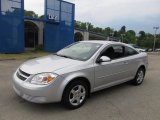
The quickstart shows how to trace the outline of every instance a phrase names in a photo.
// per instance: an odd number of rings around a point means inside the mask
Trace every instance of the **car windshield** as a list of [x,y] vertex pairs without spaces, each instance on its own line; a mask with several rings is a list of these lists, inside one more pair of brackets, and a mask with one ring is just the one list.
[[68,58],[80,60],[84,61],[90,59],[94,54],[102,45],[103,44],[96,43],[82,42],[79,42],[75,43],[63,49],[56,53],[56,55]]

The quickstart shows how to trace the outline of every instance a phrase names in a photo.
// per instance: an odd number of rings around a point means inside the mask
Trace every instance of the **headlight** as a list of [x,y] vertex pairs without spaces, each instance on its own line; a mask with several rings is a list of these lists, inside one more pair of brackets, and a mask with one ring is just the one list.
[[38,74],[33,77],[30,82],[30,83],[40,85],[47,85],[51,83],[58,75],[53,73],[40,73],[42,74]]

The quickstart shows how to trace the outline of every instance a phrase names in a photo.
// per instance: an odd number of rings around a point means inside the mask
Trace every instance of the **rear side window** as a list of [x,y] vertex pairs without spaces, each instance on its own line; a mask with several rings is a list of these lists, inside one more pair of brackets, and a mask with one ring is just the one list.
[[125,47],[125,56],[130,56],[138,54],[139,53],[135,50],[129,47]]

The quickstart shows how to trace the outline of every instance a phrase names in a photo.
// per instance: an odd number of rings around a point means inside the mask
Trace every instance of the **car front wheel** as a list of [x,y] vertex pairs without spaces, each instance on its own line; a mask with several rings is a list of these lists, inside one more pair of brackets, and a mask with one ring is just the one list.
[[77,81],[70,83],[65,90],[63,95],[62,102],[67,108],[72,109],[76,109],[82,106],[85,102],[88,95],[88,88],[86,84],[85,83],[85,82],[80,81]]

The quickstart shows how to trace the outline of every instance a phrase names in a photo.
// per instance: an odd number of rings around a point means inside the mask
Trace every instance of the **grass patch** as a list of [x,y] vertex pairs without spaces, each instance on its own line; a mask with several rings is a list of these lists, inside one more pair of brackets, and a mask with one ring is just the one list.
[[22,60],[35,58],[40,57],[51,54],[52,53],[48,53],[43,51],[25,51],[24,53],[18,54],[0,54],[0,58],[1,62],[3,60]]

